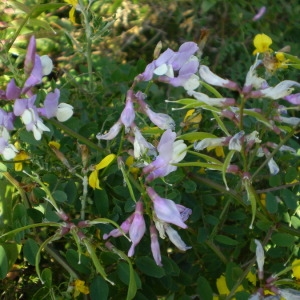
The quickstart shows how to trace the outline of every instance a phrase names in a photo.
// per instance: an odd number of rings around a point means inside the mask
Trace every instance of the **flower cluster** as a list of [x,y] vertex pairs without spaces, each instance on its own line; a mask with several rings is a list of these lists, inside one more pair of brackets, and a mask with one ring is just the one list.
[[[56,88],[53,92],[49,92],[46,96],[42,107],[36,106],[37,96],[34,92],[34,87],[41,83],[43,76],[49,75],[52,72],[53,66],[52,60],[47,56],[39,56],[36,52],[36,41],[33,35],[29,43],[24,64],[25,80],[23,84],[19,87],[16,83],[15,79],[11,79],[7,86],[6,90],[0,90],[0,99],[5,101],[5,109],[0,108],[0,153],[6,161],[14,158],[18,151],[16,147],[10,143],[10,133],[14,129],[14,122],[19,116],[27,130],[32,132],[36,140],[41,140],[43,132],[51,130],[43,123],[43,118],[49,119],[55,117],[62,122],[68,120],[73,114],[73,107],[66,103],[59,103],[60,94],[60,90]],[[12,106],[12,111],[7,110]]]
[[[126,219],[120,226],[121,230],[115,229],[103,236],[104,240],[110,237],[117,237],[128,233],[132,243],[127,256],[132,256],[135,250],[135,246],[139,243],[146,230],[144,216],[146,212],[150,219],[151,250],[156,264],[162,266],[158,235],[163,239],[167,236],[176,247],[183,251],[189,249],[180,237],[177,231],[170,226],[172,224],[184,229],[188,228],[185,222],[193,211],[183,206],[175,203],[171,200],[160,197],[149,184],[158,178],[164,177],[177,169],[176,163],[180,162],[185,156],[187,152],[187,146],[183,140],[176,140],[175,121],[167,114],[154,112],[145,101],[146,95],[140,91],[134,92],[134,86],[142,81],[158,80],[176,87],[180,86],[191,92],[199,86],[199,76],[195,74],[199,67],[199,59],[194,55],[198,48],[194,42],[183,43],[178,52],[168,49],[146,67],[145,71],[136,77],[133,87],[127,93],[125,106],[119,119],[110,129],[107,133],[97,135],[98,140],[111,140],[117,137],[123,127],[125,132],[125,138],[133,145],[133,149],[127,152],[136,160],[135,166],[141,169],[140,178],[144,177],[144,189],[147,195],[143,197],[136,203],[135,212]],[[142,135],[143,129],[139,128],[135,121],[137,113],[142,113],[163,132],[157,147],[156,147]],[[144,203],[151,209],[144,212]]]

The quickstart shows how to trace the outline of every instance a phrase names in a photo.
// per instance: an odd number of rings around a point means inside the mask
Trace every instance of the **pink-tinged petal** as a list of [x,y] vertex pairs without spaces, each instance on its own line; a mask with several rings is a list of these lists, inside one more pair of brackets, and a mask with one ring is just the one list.
[[132,214],[122,223],[120,227],[123,231],[123,232],[120,230],[118,228],[113,230],[107,234],[104,234],[103,237],[104,240],[108,239],[110,237],[117,237],[121,236],[125,233],[126,234],[128,233],[133,220],[134,214]]
[[257,21],[257,20],[261,19],[266,12],[266,10],[267,10],[265,6],[262,6],[259,10],[257,14],[252,18],[253,21]]
[[125,128],[129,128],[132,124],[135,118],[135,113],[132,101],[127,99],[125,107],[121,114],[120,118],[122,123],[124,124]]
[[145,221],[143,215],[143,203],[139,200],[136,204],[136,208],[134,214],[133,220],[129,230],[129,236],[132,242],[132,244],[128,252],[128,256],[131,257],[134,255],[135,247],[140,241],[144,234],[146,230],[146,226]]
[[155,261],[158,266],[162,266],[161,259],[160,245],[159,244],[157,231],[155,225],[151,224],[153,225],[150,225],[150,229],[151,245],[151,249],[153,257]]
[[119,121],[115,123],[106,134],[102,134],[98,133],[96,136],[97,139],[102,140],[111,140],[115,138],[118,134],[120,131],[122,127],[122,123]]
[[159,219],[167,223],[171,223],[178,226],[182,228],[187,228],[187,225],[183,222],[179,211],[176,205],[173,201],[168,199],[162,198],[155,192],[153,188],[149,187],[148,186],[147,191],[147,192],[149,196],[153,203],[155,213]]

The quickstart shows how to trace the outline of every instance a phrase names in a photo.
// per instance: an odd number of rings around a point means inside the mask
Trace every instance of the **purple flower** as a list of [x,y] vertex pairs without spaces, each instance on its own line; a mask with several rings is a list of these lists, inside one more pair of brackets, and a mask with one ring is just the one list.
[[7,112],[0,108],[0,127],[4,127],[7,131],[15,129],[14,128],[13,124],[14,118],[14,116],[12,112]]
[[173,201],[168,199],[162,198],[155,192],[153,188],[149,187],[148,186],[147,191],[147,192],[149,196],[153,203],[155,213],[158,219],[164,222],[173,224],[185,229],[187,226],[184,222],[183,220],[187,220],[187,216],[191,215],[191,210],[188,209],[181,205],[177,206]]
[[298,94],[291,94],[284,97],[283,99],[295,105],[300,105],[300,93],[296,93]]
[[124,125],[126,129],[130,127],[132,124],[135,118],[135,113],[133,105],[133,92],[130,88],[127,93],[125,108],[123,110],[120,117],[121,121]]
[[[169,48],[165,51],[155,60],[149,64],[147,66],[144,72],[137,77],[137,80],[142,81],[148,81],[152,79],[154,75],[158,75],[158,80],[164,82],[168,83],[174,86],[184,86],[187,90],[197,88],[200,83],[195,81],[195,77],[193,75],[197,72],[199,65],[199,61],[193,54],[199,49],[196,43],[192,42],[186,42],[180,46],[178,52],[175,52]],[[191,85],[190,83],[192,79],[193,83]]]
[[36,95],[35,95],[30,98],[26,99],[18,99],[15,101],[14,108],[14,114],[17,116],[21,116],[21,118],[26,127],[27,132],[28,131],[32,131],[36,140],[40,140],[42,135],[43,131],[50,131],[50,129],[46,126],[44,124],[42,120],[39,116],[38,114],[38,110],[34,104],[34,103],[36,99]]
[[136,204],[135,213],[134,211],[132,223],[129,229],[129,236],[132,242],[132,244],[128,252],[128,256],[131,257],[134,255],[135,248],[138,243],[139,243],[145,232],[146,228],[145,219],[144,221],[143,212],[143,203],[139,200]]
[[112,230],[109,234],[104,234],[103,237],[104,240],[108,239],[110,237],[117,237],[121,236],[125,233],[126,234],[128,233],[133,220],[134,214],[132,214],[122,223],[120,227],[123,230],[116,229]]
[[70,105],[66,103],[60,103],[59,105],[60,90],[56,88],[54,92],[52,92],[48,93],[45,99],[44,103],[44,107],[40,108],[38,108],[38,112],[43,116],[49,119],[53,117],[57,117],[58,121],[63,122],[69,119],[73,114],[73,107]]
[[262,6],[259,10],[257,14],[252,18],[253,21],[257,21],[257,20],[261,19],[266,12],[266,7],[264,6]]
[[182,140],[175,141],[176,134],[169,129],[164,132],[158,145],[157,149],[159,153],[155,160],[142,169],[144,174],[150,174],[146,177],[146,181],[151,181],[159,177],[163,177],[176,170],[178,168],[171,163],[176,163],[182,160],[185,156],[187,147]]
[[169,115],[161,113],[156,113],[149,108],[147,105],[144,111],[152,122],[154,124],[158,127],[163,130],[169,129],[173,130],[175,127],[175,123],[174,121]]
[[151,249],[153,257],[155,261],[158,266],[162,266],[161,259],[160,244],[159,246],[158,236],[156,228],[154,224],[151,224],[150,227],[151,246]]
[[6,98],[9,100],[16,99],[20,96],[21,90],[16,84],[14,79],[11,79],[7,86],[6,93]]

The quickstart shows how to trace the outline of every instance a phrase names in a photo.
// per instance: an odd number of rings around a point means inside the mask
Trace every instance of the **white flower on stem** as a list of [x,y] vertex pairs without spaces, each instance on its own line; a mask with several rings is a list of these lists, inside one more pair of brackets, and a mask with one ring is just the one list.
[[281,122],[294,126],[298,125],[300,122],[300,118],[294,117],[287,117],[279,116],[278,118],[280,122]]
[[277,164],[273,158],[272,158],[268,161],[268,165],[271,175],[275,175],[278,174],[278,173],[280,170]]
[[170,240],[176,247],[182,251],[187,251],[185,250],[191,249],[191,247],[186,245],[181,238],[176,230],[175,230],[170,226],[166,224],[165,225],[165,230]]
[[261,281],[264,277],[263,269],[264,265],[265,256],[264,255],[264,250],[262,245],[260,241],[256,239],[254,241],[256,245],[256,258],[258,269],[258,276]]
[[97,139],[102,140],[111,140],[115,138],[118,134],[120,131],[122,127],[122,124],[120,120],[114,124],[106,134],[102,134],[98,133],[96,136]]
[[147,153],[149,156],[154,155],[156,155],[156,152],[155,147],[144,138],[137,126],[134,126],[133,130],[134,134],[134,143],[133,141],[134,149],[134,156],[135,158],[139,158],[143,156],[143,155]]
[[260,65],[262,61],[260,60],[256,60],[255,62],[250,68],[247,74],[246,79],[244,86],[243,91],[247,92],[251,90],[252,88],[259,89],[264,89],[268,87],[268,85],[265,79],[262,78],[257,76],[256,68]]
[[260,90],[260,92],[262,95],[262,96],[276,100],[284,97],[292,93],[293,89],[290,87],[295,86],[300,87],[300,85],[298,82],[290,80],[286,80],[281,82],[274,87],[270,87],[265,89]]
[[10,160],[14,158],[18,152],[14,145],[8,143],[8,142],[4,137],[0,137],[0,154],[3,156],[4,160]]
[[238,84],[234,82],[227,79],[224,79],[215,74],[206,66],[205,65],[201,65],[199,69],[199,73],[201,78],[206,82],[212,85],[216,86],[225,87],[234,90],[239,90]]
[[227,138],[225,137],[221,137],[223,138],[205,138],[199,142],[195,142],[194,145],[194,149],[197,151],[199,151],[204,149],[210,147],[224,146],[226,144]]
[[231,150],[235,150],[239,152],[241,151],[242,147],[241,140],[245,133],[244,131],[241,131],[239,132],[232,137],[229,142],[229,149]]

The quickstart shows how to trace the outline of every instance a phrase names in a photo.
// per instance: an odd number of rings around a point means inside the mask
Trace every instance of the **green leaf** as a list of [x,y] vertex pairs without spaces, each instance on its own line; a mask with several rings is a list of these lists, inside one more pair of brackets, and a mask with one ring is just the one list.
[[75,180],[69,179],[67,184],[66,185],[64,189],[64,191],[67,195],[67,200],[69,204],[74,203],[75,200],[77,196],[77,187],[74,181]]
[[73,249],[69,249],[66,253],[66,259],[69,265],[78,272],[86,275],[90,274],[91,263],[91,259],[85,255],[83,254],[81,254],[79,263],[79,256],[78,252]]
[[36,256],[38,252],[39,248],[39,246],[33,239],[29,238],[28,238],[25,243],[23,248],[23,252],[25,257],[31,265],[35,266],[35,262]]
[[213,238],[218,242],[226,245],[229,245],[234,246],[239,244],[239,242],[227,236],[223,235],[217,235]]
[[156,265],[156,264],[152,258],[144,256],[145,257],[138,257],[136,260],[136,264],[139,270],[143,272],[145,274],[156,278],[160,278],[164,276],[165,274],[165,272],[163,268]]
[[239,266],[232,262],[229,262],[226,267],[225,277],[226,279],[226,283],[229,290],[231,290],[236,283],[238,279],[242,276],[243,271]]
[[3,246],[1,244],[0,246],[0,279],[4,279],[6,276],[9,270],[8,258],[7,257],[6,252]]
[[227,184],[226,176],[226,172],[228,168],[228,167],[230,164],[232,158],[236,151],[235,150],[231,150],[227,155],[225,159],[224,163],[222,167],[222,175],[223,181],[227,190],[229,190],[229,188]]
[[[130,283],[130,265],[124,262],[120,262],[117,267],[117,272],[119,277],[121,281],[127,285],[131,284]],[[134,278],[137,288],[137,289],[141,288],[141,282],[139,277],[137,273],[133,270]]]
[[192,133],[188,133],[178,136],[177,139],[187,140],[189,141],[193,141],[202,140],[206,138],[216,138],[218,137],[210,133],[204,132],[190,132]]
[[298,172],[297,168],[293,167],[289,167],[286,171],[285,178],[285,182],[288,183],[292,182],[293,181],[297,178],[298,174]]
[[41,277],[46,287],[50,289],[52,286],[52,272],[49,268],[45,268],[42,272]]
[[55,200],[56,201],[62,203],[67,201],[67,195],[66,193],[62,191],[57,190],[53,192],[52,195]]
[[243,110],[244,114],[251,116],[257,120],[258,121],[262,123],[267,126],[267,127],[272,129],[273,127],[273,126],[269,121],[269,120],[264,117],[264,116],[259,113],[252,110],[249,110],[245,109]]
[[185,190],[186,193],[194,193],[196,191],[197,187],[197,184],[193,181],[188,179],[184,181],[183,182],[183,186]]
[[295,244],[295,240],[294,236],[291,235],[286,233],[276,233],[272,235],[271,239],[273,243],[280,247],[289,247],[294,245]]
[[205,277],[201,276],[197,279],[197,293],[200,297],[200,299],[211,300],[213,299],[213,292],[211,287],[209,283]]
[[275,196],[271,193],[267,193],[266,198],[266,206],[267,210],[271,213],[276,213],[278,209],[278,202]]
[[6,165],[1,162],[0,163],[0,172],[6,172],[7,170],[7,169]]
[[107,283],[102,277],[97,275],[92,281],[90,287],[90,296],[91,300],[104,300],[108,299],[109,289],[109,287]]
[[31,299],[34,300],[39,300],[43,299],[48,300],[48,299],[50,300],[51,299],[49,295],[50,292],[48,287],[43,287],[40,289],[35,293]]
[[298,205],[297,203],[298,199],[298,196],[294,193],[288,189],[284,189],[280,191],[280,195],[286,205],[289,209],[293,210],[297,209]]

